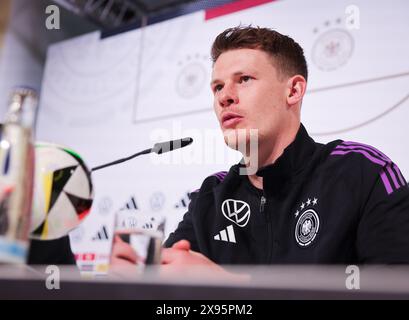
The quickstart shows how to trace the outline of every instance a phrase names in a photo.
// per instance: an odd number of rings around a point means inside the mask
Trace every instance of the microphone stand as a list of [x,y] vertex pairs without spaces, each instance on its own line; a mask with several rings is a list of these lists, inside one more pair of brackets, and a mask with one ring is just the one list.
[[146,154],[153,152],[157,154],[160,154],[171,151],[188,146],[193,142],[193,138],[187,137],[186,138],[180,139],[164,142],[156,143],[152,148],[141,151],[128,157],[124,158],[92,168],[91,172],[107,167],[121,163],[129,160],[141,155]]
[[132,159],[136,157],[144,154],[148,154],[152,152],[152,148],[150,148],[137,153],[125,158],[119,159],[115,161],[98,166],[95,167],[91,169],[91,172],[107,167],[124,162]]

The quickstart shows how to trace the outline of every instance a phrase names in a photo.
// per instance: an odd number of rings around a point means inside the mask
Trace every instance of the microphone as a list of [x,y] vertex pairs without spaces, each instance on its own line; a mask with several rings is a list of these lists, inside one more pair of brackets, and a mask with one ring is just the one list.
[[136,157],[144,154],[148,154],[152,152],[157,153],[155,154],[160,154],[171,151],[188,146],[193,142],[193,139],[190,137],[164,142],[156,143],[152,148],[141,151],[128,157],[124,158],[92,168],[91,172],[114,165],[130,160]]
[[156,153],[160,154],[178,149],[178,148],[182,148],[189,145],[193,142],[193,138],[187,137],[186,138],[174,140],[166,142],[156,143],[154,146],[151,150]]

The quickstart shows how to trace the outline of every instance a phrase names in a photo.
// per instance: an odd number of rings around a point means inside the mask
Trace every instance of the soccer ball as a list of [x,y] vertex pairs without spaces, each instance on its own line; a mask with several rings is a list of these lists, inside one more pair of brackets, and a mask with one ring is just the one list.
[[35,170],[33,200],[31,223],[31,238],[36,239],[45,240],[56,239],[66,235],[72,230],[78,226],[89,213],[93,199],[93,187],[90,172],[81,157],[74,151],[63,146],[49,143],[36,143],[35,148]]

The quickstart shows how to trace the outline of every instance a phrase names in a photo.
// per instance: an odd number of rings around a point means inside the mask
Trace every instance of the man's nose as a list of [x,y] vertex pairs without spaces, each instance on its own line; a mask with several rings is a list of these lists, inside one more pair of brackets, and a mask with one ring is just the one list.
[[238,103],[238,96],[236,91],[233,87],[225,85],[219,95],[218,99],[219,101],[219,105],[222,107],[227,107]]

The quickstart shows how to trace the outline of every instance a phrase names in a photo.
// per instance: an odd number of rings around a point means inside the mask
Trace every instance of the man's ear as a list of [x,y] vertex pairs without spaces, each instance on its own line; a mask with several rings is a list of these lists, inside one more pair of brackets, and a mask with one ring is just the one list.
[[286,97],[288,105],[292,105],[297,104],[297,103],[302,101],[304,95],[306,90],[307,83],[304,77],[300,75],[296,75],[288,79],[287,86],[287,97]]

